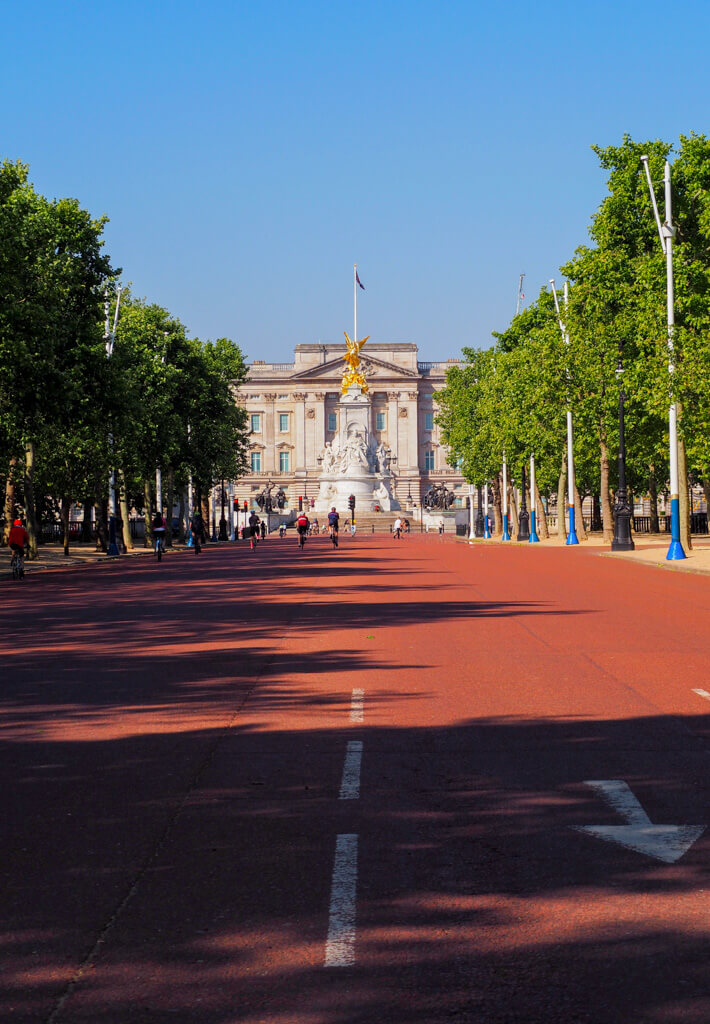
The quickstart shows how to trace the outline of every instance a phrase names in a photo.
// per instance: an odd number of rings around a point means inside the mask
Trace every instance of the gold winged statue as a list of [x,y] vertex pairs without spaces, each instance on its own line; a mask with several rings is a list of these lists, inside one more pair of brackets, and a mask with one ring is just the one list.
[[360,363],[359,353],[369,337],[369,335],[360,341],[352,340],[345,331],[346,345],[347,349],[345,357],[345,362],[348,368],[343,374],[341,385],[341,391],[344,395],[350,386],[354,384],[359,386],[363,393],[368,393],[368,387],[367,382],[363,374],[359,369]]

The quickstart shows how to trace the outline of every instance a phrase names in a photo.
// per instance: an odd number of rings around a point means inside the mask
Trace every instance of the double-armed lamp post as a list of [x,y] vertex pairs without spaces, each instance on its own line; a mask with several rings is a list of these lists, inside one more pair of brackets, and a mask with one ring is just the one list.
[[672,222],[672,201],[670,163],[665,161],[664,176],[665,220],[661,222],[650,173],[648,156],[644,155],[641,159],[647,179],[651,201],[663,252],[666,258],[667,324],[670,388],[669,429],[670,480],[671,502],[671,541],[667,555],[667,560],[680,560],[686,557],[680,537],[679,481],[678,460],[677,411],[673,391],[674,361],[674,293],[673,270],[673,239],[677,231]]
[[[569,526],[566,545],[577,545],[579,542],[577,537],[575,521],[575,487],[573,441],[573,431],[571,405],[571,396],[569,392],[569,364],[566,371],[568,386],[567,433],[568,508]],[[563,342],[569,357],[569,334],[561,315],[554,279],[550,279],[557,314]],[[564,301],[565,311],[567,311],[569,291],[568,282],[564,284]]]

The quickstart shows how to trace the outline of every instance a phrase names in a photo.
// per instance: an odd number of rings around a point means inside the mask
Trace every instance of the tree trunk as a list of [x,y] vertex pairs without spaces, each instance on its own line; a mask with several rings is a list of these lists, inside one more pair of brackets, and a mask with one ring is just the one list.
[[577,485],[575,480],[574,491],[574,498],[576,522],[576,529],[578,540],[583,541],[588,541],[588,536],[584,521],[581,500]]
[[96,496],[97,520],[97,549],[106,552],[108,545],[108,501],[98,492]]
[[9,465],[5,488],[4,515],[3,545],[7,547],[9,534],[15,515],[15,508],[16,486],[15,482],[16,464],[16,457],[11,457]]
[[134,546],[130,531],[130,526],[128,504],[124,470],[119,470],[118,474],[119,482],[120,508],[121,525],[123,542],[124,554],[129,550],[134,550]]
[[38,532],[36,516],[36,509],[34,491],[34,473],[35,453],[34,442],[26,442],[25,457],[25,469],[24,488],[26,527],[29,537],[29,559],[36,559],[38,552]]
[[519,528],[519,523],[517,505],[517,497],[515,489],[512,484],[508,483],[508,493],[509,523],[509,530],[512,539],[516,539]]
[[70,551],[70,529],[69,520],[71,505],[71,497],[64,495],[61,500],[61,514],[63,545],[63,555],[68,558]]
[[152,526],[152,492],[150,479],[144,479],[144,546],[148,546],[152,549],[154,545],[154,540]]
[[566,537],[565,515],[566,507],[566,483],[567,479],[566,466],[566,457],[563,452],[561,471],[558,482],[557,497],[558,528],[557,531],[559,537]]
[[200,507],[205,530],[205,538],[208,542],[211,538],[211,527],[209,501],[209,488],[203,492],[201,488],[201,500]]
[[650,508],[650,533],[659,533],[660,529],[658,511],[658,499],[657,484],[655,474],[655,466],[650,466],[649,486]]
[[178,539],[181,544],[185,543],[187,538],[186,527],[186,513],[187,501],[185,489],[181,489],[179,501],[179,534]]
[[609,482],[610,472],[609,452],[606,439],[604,436],[601,440],[600,460],[601,482],[601,488],[600,492],[602,515],[603,540],[605,544],[612,544],[614,533],[613,513],[610,498]]
[[534,499],[537,516],[537,521],[540,538],[544,540],[549,539],[549,530],[547,517],[536,480],[535,483],[535,492]]
[[172,529],[174,500],[175,482],[175,475],[173,466],[169,466],[167,476],[167,512],[166,516],[167,526],[165,541],[167,547],[172,547]]
[[[680,533],[681,542],[685,551],[692,550],[692,541],[690,531],[690,515],[686,450],[684,439],[679,435],[678,442],[678,465],[679,487]],[[680,420],[680,405],[677,413]]]
[[501,479],[500,474],[496,474],[492,481],[493,495],[493,508],[495,528],[495,532],[498,536],[502,534],[502,518]]
[[83,499],[83,516],[81,538],[81,543],[89,543],[92,538],[92,510],[93,504],[90,494]]

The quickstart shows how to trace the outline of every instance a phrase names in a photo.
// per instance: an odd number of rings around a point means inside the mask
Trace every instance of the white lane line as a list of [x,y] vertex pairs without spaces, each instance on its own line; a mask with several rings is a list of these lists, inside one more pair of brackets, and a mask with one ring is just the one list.
[[353,965],[355,962],[357,861],[358,834],[338,834],[336,841],[336,849],[331,891],[328,932],[325,951],[324,967],[339,967]]
[[363,745],[362,741],[348,741],[339,796],[340,800],[351,799],[358,799],[360,794],[360,780]]
[[354,689],[352,692],[350,719],[351,722],[364,722],[364,689]]
[[692,693],[693,692],[705,699],[710,700],[710,693],[703,689],[693,689]]

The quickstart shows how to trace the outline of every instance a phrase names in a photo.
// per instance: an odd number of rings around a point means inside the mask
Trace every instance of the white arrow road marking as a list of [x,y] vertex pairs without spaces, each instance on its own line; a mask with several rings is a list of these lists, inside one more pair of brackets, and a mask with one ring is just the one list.
[[325,967],[347,966],[355,963],[356,917],[357,860],[358,834],[338,834],[336,841],[336,849],[331,891],[328,932],[325,953]]
[[599,780],[584,783],[603,796],[612,807],[627,821],[627,825],[611,826],[571,826],[574,830],[594,835],[601,839],[613,842],[669,864],[678,861],[705,830],[705,826],[653,825],[645,812],[625,781],[621,780]]
[[692,693],[693,692],[699,696],[708,700],[710,700],[710,693],[703,689],[693,689]]

